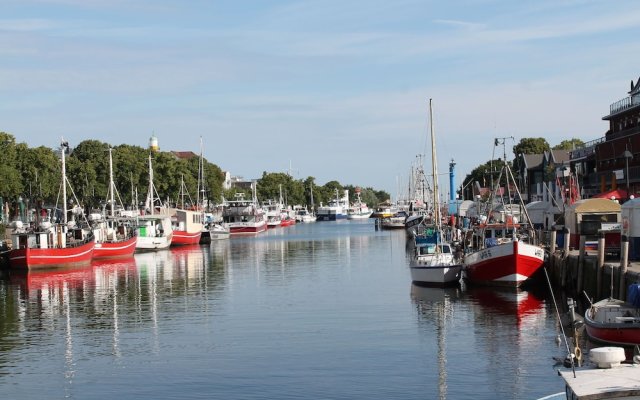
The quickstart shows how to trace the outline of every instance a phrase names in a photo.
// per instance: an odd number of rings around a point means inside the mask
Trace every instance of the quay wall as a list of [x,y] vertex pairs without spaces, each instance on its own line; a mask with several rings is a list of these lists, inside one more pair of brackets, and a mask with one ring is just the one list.
[[550,254],[547,267],[550,279],[555,286],[561,288],[575,297],[579,296],[583,298],[585,292],[593,302],[610,296],[619,299],[626,300],[628,285],[635,283],[640,283],[640,262],[627,262],[625,269],[623,260],[629,260],[624,254],[620,254],[620,259],[605,259],[601,267],[599,260],[604,259],[603,255],[596,252],[587,252],[582,249],[565,251],[561,249]]

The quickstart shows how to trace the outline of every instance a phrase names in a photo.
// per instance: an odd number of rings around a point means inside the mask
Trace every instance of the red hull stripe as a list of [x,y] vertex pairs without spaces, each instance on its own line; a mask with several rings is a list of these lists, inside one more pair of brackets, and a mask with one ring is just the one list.
[[601,328],[592,326],[586,323],[585,325],[587,333],[591,338],[601,342],[619,345],[631,345],[640,344],[640,329],[636,327],[630,328],[626,328],[622,327],[618,328]]
[[95,259],[104,258],[123,257],[132,256],[135,252],[137,240],[137,236],[136,236],[121,242],[111,242],[97,243],[94,250],[93,257]]
[[189,233],[185,231],[179,231],[173,230],[173,237],[171,241],[171,245],[181,245],[198,244],[200,240],[202,232],[201,231],[194,233]]
[[75,264],[79,263],[90,262],[92,258],[95,244],[94,242],[90,242],[79,247],[36,249],[28,248],[12,250],[9,255],[10,266],[16,268],[45,267],[50,266]]

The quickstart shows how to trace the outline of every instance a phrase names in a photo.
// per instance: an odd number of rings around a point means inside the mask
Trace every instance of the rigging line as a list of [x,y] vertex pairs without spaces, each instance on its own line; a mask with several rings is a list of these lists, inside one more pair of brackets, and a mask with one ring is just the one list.
[[545,274],[546,279],[550,290],[550,292],[556,313],[562,333],[569,358],[570,358],[572,370],[575,378],[576,377],[575,373],[575,369],[574,356],[570,351],[566,335],[563,327],[555,297],[553,291],[548,273],[546,267],[543,267]]

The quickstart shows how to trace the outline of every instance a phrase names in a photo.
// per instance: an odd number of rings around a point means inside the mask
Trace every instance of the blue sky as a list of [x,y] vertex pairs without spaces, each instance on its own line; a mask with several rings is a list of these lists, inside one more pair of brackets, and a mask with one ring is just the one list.
[[492,158],[493,137],[545,137],[552,146],[573,136],[588,141],[604,136],[608,125],[600,119],[607,114],[610,104],[626,96],[631,81],[640,77],[640,1],[540,1],[316,0],[312,1],[44,0],[2,0],[0,21],[0,129],[31,145],[56,147],[62,135],[73,145],[87,139],[144,146],[154,132],[162,150],[199,151],[199,137],[203,137],[205,158],[233,174],[256,179],[264,172],[291,172],[297,180],[313,176],[320,185],[332,180],[396,192],[407,184],[410,169],[418,154],[428,153],[428,101],[433,98],[439,170],[444,172],[451,157],[457,162],[458,184],[469,171]]

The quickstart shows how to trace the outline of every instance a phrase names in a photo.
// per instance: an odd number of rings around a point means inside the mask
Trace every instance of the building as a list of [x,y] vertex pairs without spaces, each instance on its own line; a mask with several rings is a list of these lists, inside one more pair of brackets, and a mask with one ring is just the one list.
[[582,148],[571,151],[571,166],[579,178],[582,196],[587,198],[622,189],[621,193],[627,198],[632,194],[636,193],[640,187],[640,78],[635,84],[631,80],[631,88],[626,97],[611,104],[609,114],[601,118],[609,123],[609,128],[604,137],[587,143]]
[[561,189],[562,183],[558,179],[564,177],[570,166],[570,153],[565,150],[551,150],[546,151],[542,154],[520,154],[518,163],[519,167],[518,173],[520,190],[522,197],[525,202],[541,201],[550,202],[552,197],[559,201],[562,196]]

